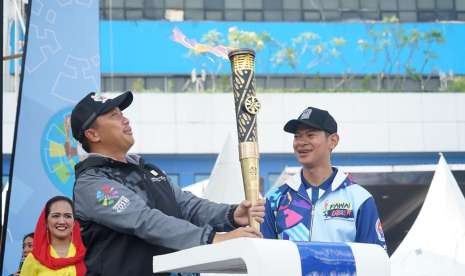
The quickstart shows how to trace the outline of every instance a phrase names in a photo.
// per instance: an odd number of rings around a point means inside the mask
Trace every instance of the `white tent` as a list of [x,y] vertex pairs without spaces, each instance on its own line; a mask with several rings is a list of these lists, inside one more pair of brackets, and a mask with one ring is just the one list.
[[205,190],[209,183],[209,179],[205,179],[187,186],[182,189],[182,190],[190,192],[199,197],[203,198]]
[[241,169],[239,160],[238,145],[237,139],[234,139],[230,133],[226,139],[221,152],[218,156],[209,179],[195,183],[184,188],[183,190],[190,191],[198,196],[217,202],[223,203],[236,204],[245,199],[242,181]]
[[[241,170],[239,159],[238,146],[237,138],[235,140],[230,133],[228,135],[222,149],[222,150],[218,156],[211,174],[210,178],[193,184],[186,187],[182,190],[193,192],[197,196],[208,199],[215,202],[223,203],[236,204],[245,199],[244,188],[243,189]],[[229,276],[224,274],[201,273],[202,276]],[[234,274],[237,275],[245,275],[243,274]]]
[[430,187],[421,210],[416,220],[405,238],[391,257],[391,275],[396,276],[401,276],[405,275],[414,276],[416,275],[421,276],[465,275],[465,201],[457,183],[450,170],[443,156],[441,156]]

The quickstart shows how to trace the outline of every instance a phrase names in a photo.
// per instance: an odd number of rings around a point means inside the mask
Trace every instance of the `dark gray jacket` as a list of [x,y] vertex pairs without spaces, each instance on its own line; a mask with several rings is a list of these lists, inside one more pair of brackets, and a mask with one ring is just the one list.
[[215,203],[198,198],[191,193],[182,191],[179,187],[170,183],[164,173],[154,166],[145,164],[138,155],[127,155],[128,164],[99,155],[91,154],[88,158],[76,165],[76,181],[74,189],[74,197],[76,217],[81,223],[81,232],[87,249],[86,260],[89,275],[152,275],[152,256],[210,243],[216,231],[228,231],[234,229],[232,218],[235,206]]

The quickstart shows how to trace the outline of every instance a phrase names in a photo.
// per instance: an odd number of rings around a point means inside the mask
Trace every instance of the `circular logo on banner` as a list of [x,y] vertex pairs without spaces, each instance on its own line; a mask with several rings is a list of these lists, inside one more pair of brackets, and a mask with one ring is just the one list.
[[75,178],[74,167],[79,161],[77,150],[77,142],[72,135],[70,119],[72,108],[65,108],[57,113],[49,120],[41,137],[41,158],[44,170],[55,187],[67,196],[72,196],[72,192]]

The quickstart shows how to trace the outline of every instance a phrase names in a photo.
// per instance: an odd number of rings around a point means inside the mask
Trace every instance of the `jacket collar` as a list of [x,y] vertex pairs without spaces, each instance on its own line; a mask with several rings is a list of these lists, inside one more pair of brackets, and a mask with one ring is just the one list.
[[[76,178],[82,173],[91,167],[95,167],[106,166],[113,164],[126,164],[121,162],[104,155],[96,153],[89,153],[86,158],[79,162],[75,167],[75,172]],[[133,154],[129,154],[125,157],[129,164],[133,164],[137,166],[143,166],[144,164],[143,159],[139,155]]]
[[[128,163],[132,163],[136,165],[138,165],[140,162],[141,158],[139,155],[130,153],[126,155],[126,159]],[[86,157],[84,158],[86,159],[90,157],[101,157],[109,159],[113,159],[111,157],[98,153],[88,153]]]
[[[348,178],[348,173],[342,171],[339,168],[335,176],[331,185],[331,191],[334,191],[343,185],[347,185],[351,184],[351,181],[349,177]],[[290,177],[286,182],[286,183],[289,187],[295,191],[299,191],[299,186],[303,185],[301,177],[302,169],[300,169],[299,172]]]

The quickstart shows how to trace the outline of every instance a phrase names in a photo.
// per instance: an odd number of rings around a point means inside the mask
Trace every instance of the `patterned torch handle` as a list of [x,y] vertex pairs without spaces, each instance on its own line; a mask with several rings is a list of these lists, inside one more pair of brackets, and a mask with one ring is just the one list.
[[[247,49],[232,50],[228,55],[231,62],[232,74],[232,84],[234,96],[237,128],[239,143],[239,152],[242,171],[243,182],[246,199],[255,204],[259,196],[259,155],[257,139],[256,115],[260,108],[260,104],[255,95],[255,89],[254,62],[255,54],[253,50]],[[250,226],[258,230],[261,225],[249,216]]]

